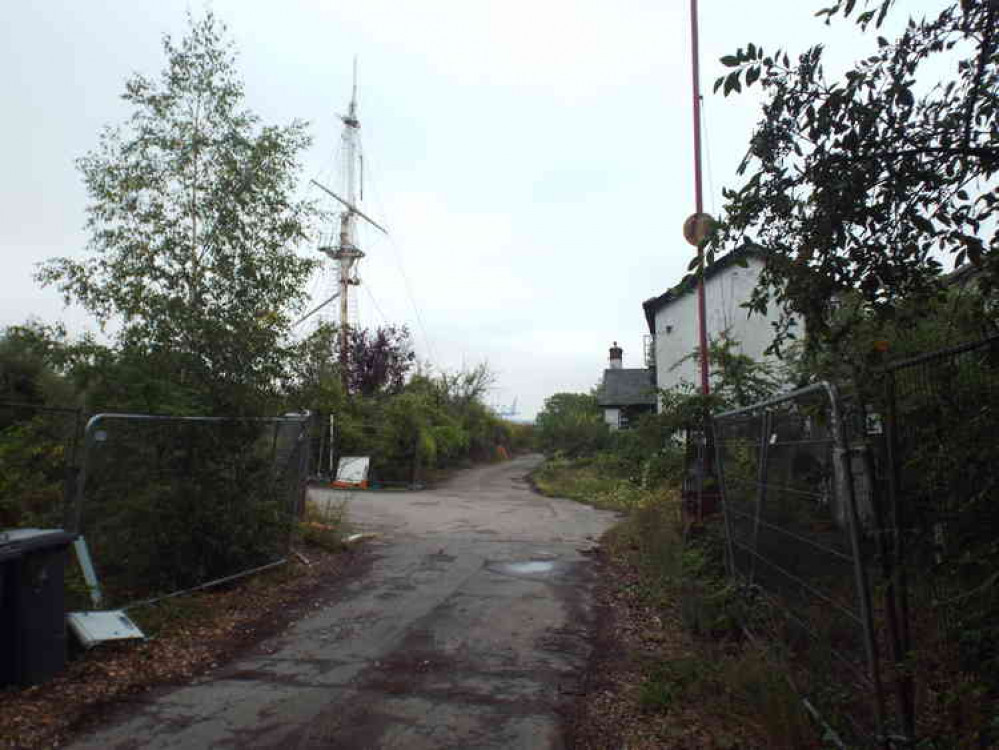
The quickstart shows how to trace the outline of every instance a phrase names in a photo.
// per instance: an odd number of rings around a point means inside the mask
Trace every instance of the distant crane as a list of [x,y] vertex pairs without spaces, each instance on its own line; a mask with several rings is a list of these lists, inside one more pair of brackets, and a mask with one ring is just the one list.
[[500,407],[495,409],[495,413],[500,417],[507,418],[517,416],[518,412],[517,407],[517,398],[515,397],[511,405],[507,407]]

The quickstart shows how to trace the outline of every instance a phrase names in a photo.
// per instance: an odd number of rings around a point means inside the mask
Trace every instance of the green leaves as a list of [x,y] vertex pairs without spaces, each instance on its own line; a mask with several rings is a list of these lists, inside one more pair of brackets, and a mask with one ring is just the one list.
[[[987,4],[971,3],[962,8],[952,0],[937,16],[908,22],[896,37],[877,36],[877,51],[853,64],[839,80],[826,80],[822,67],[822,44],[814,44],[799,55],[793,68],[782,50],[769,59],[754,47],[723,58],[729,70],[715,84],[725,95],[761,80],[766,93],[763,111],[740,169],[743,185],[725,192],[724,234],[719,243],[738,245],[749,235],[770,251],[760,291],[752,300],[754,310],[775,302],[784,312],[780,334],[787,336],[791,320],[804,322],[812,340],[831,334],[831,299],[849,289],[860,295],[868,314],[890,316],[901,300],[917,300],[935,295],[944,263],[978,262],[989,277],[999,277],[997,222],[999,205],[994,186],[999,166],[999,150],[995,136],[999,113],[999,62],[991,51],[999,46],[996,25],[989,20]],[[891,2],[880,0],[858,3],[841,0],[818,12],[821,17],[849,17],[863,29],[883,22]],[[924,85],[940,76],[942,63],[949,72],[937,86]]]
[[545,400],[544,407],[535,419],[536,431],[539,448],[549,455],[560,452],[570,457],[591,455],[604,447],[609,439],[609,428],[603,421],[596,396],[592,394],[568,393],[557,393]]
[[720,88],[726,96],[733,91],[739,93],[742,89],[741,75],[745,71],[745,84],[747,88],[759,80],[765,68],[772,67],[773,59],[765,56],[762,48],[758,48],[755,44],[749,43],[745,50],[739,48],[735,54],[721,57],[720,62],[726,67],[739,69],[715,80],[713,91],[717,92]]
[[165,67],[158,78],[136,75],[126,83],[123,99],[133,108],[123,124],[102,131],[96,148],[76,162],[88,193],[89,255],[82,260],[63,258],[49,260],[37,273],[41,283],[54,285],[101,320],[118,319],[122,325],[119,337],[130,346],[175,351],[190,363],[174,376],[208,393],[217,411],[240,412],[282,378],[289,353],[284,343],[292,314],[300,305],[305,284],[315,263],[298,255],[295,248],[309,234],[316,207],[295,198],[298,156],[311,142],[302,122],[267,127],[243,105],[244,88],[235,68],[235,51],[223,25],[210,12],[200,19],[191,18],[184,39],[164,38]]

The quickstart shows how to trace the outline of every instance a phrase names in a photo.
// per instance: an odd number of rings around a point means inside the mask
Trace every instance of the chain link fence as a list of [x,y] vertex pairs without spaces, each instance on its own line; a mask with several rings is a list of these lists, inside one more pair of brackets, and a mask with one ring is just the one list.
[[307,416],[240,420],[235,419],[114,414],[100,414],[90,418],[84,435],[83,464],[68,528],[85,535],[103,590],[103,604],[118,607],[230,578],[283,562],[290,546],[294,526],[302,511],[310,442]]

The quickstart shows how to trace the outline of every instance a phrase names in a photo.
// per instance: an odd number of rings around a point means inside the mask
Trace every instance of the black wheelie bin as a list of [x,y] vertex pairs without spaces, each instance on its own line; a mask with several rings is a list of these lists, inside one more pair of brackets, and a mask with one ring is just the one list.
[[0,685],[34,685],[44,683],[65,667],[67,648],[64,582],[68,548],[77,535],[58,529],[11,529],[0,532]]

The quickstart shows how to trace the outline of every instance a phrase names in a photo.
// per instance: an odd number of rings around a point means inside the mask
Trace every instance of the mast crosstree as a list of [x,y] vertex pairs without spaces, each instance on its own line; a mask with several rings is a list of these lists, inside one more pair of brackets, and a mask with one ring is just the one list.
[[346,390],[348,382],[350,328],[357,323],[356,300],[350,289],[361,284],[357,265],[366,255],[358,246],[356,238],[356,221],[358,217],[387,235],[387,230],[358,208],[359,201],[363,199],[363,164],[359,137],[360,123],[357,110],[357,63],[355,58],[354,62],[352,96],[346,114],[339,116],[343,124],[341,139],[341,158],[338,193],[314,180],[313,184],[335,199],[343,208],[339,215],[339,228],[335,244],[322,245],[318,249],[332,261],[335,272],[336,288],[331,296],[304,317],[308,317],[339,299],[339,350],[342,378]]

